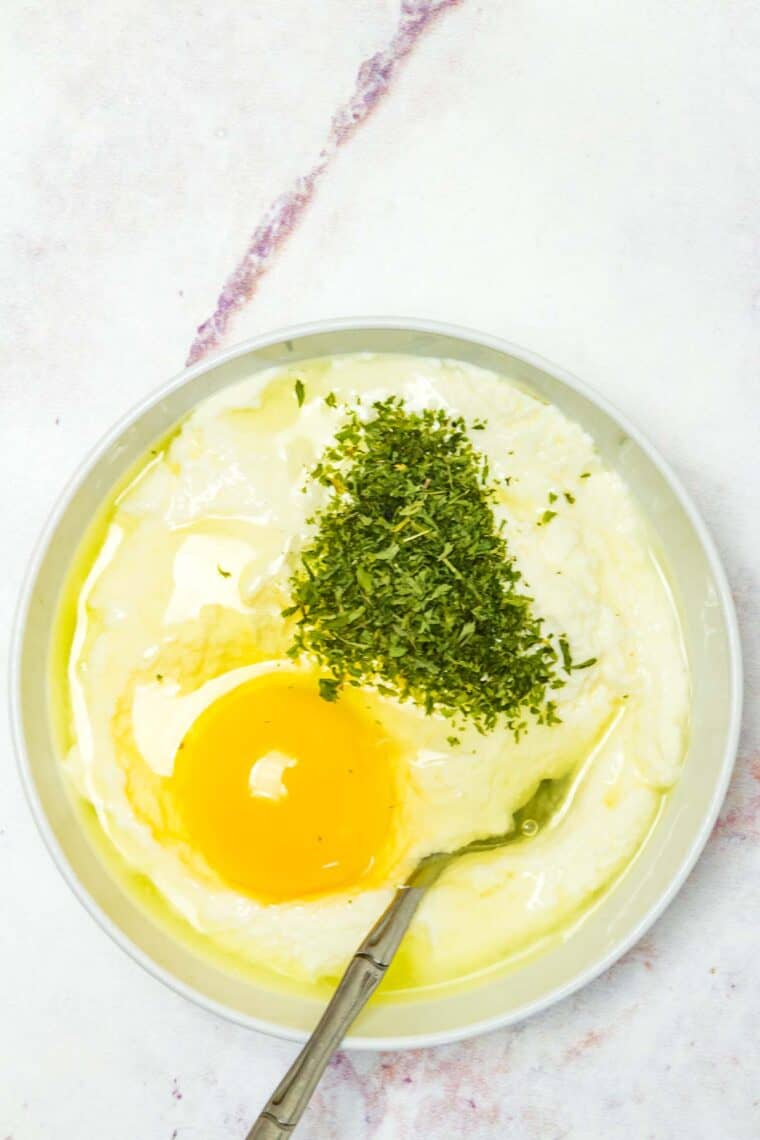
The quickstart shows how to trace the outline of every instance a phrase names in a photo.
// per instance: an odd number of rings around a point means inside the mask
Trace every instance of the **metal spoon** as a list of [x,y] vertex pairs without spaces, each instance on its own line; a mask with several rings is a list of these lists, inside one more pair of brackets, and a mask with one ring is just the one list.
[[330,1059],[339,1046],[347,1030],[381,982],[426,891],[453,861],[465,855],[501,847],[521,836],[517,826],[506,833],[477,840],[453,852],[433,854],[422,860],[404,884],[398,888],[393,899],[356,951],[316,1028],[249,1132],[245,1140],[281,1140],[292,1135]]

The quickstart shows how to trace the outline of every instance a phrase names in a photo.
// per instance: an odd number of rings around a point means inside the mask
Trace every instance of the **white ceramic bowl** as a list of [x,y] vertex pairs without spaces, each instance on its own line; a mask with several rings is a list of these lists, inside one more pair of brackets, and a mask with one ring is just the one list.
[[317,356],[366,351],[449,357],[497,371],[552,402],[591,433],[606,464],[620,472],[637,499],[671,575],[680,609],[693,683],[691,742],[683,773],[639,858],[568,940],[512,970],[450,995],[369,1007],[346,1044],[367,1049],[406,1048],[451,1041],[517,1021],[566,996],[602,972],[638,940],[676,894],[694,864],[714,824],[733,766],[741,711],[741,659],[734,611],[722,567],[705,526],[669,468],[631,424],[573,377],[533,355],[497,339],[438,324],[386,319],[321,323],[259,337],[188,369],[132,411],[108,433],[68,486],[41,537],[26,579],[15,632],[12,667],[13,720],[23,780],[37,824],[60,870],[80,900],[112,938],[157,978],[205,1007],[242,1024],[285,1037],[302,1040],[318,1018],[319,1003],[265,989],[209,963],[154,921],[106,868],[86,834],[63,783],[50,717],[47,675],[56,602],[71,559],[93,515],[114,484],[147,448],[204,397],[261,369]]

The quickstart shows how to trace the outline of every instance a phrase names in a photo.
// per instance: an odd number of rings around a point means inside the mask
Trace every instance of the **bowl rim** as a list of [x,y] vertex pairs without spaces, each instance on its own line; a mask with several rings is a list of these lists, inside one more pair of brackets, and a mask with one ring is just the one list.
[[691,523],[707,560],[717,591],[729,647],[729,717],[725,743],[710,804],[677,870],[654,903],[627,935],[618,940],[609,952],[568,981],[520,1007],[449,1030],[398,1037],[347,1035],[341,1047],[369,1051],[399,1050],[453,1043],[503,1028],[549,1008],[600,976],[638,942],[675,898],[696,863],[714,827],[732,775],[738,747],[743,701],[743,668],[738,621],[728,580],[712,536],[693,502],[669,464],[623,412],[575,375],[544,357],[500,337],[446,322],[417,318],[365,316],[318,320],[281,328],[246,339],[185,368],[138,401],[115,422],[87,452],[61,490],[40,531],[25,570],[14,617],[10,648],[9,688],[11,729],[22,786],[39,833],[67,886],[107,935],[151,976],[200,1007],[238,1025],[282,1039],[303,1043],[310,1034],[246,1014],[212,999],[184,983],[138,948],[104,911],[81,883],[51,828],[33,780],[28,759],[21,716],[21,663],[28,615],[38,573],[53,534],[71,498],[102,455],[132,423],[155,404],[195,377],[263,348],[312,335],[346,331],[379,330],[418,332],[458,339],[501,352],[538,368],[588,399],[625,430],[661,474]]

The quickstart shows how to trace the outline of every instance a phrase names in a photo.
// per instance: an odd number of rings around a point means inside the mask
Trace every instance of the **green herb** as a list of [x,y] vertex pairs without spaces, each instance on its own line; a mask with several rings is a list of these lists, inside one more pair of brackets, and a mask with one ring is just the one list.
[[295,380],[294,389],[299,408],[303,405],[305,397],[305,387],[301,379],[299,378]]
[[356,577],[359,584],[363,590],[367,593],[371,592],[373,583],[372,574],[364,566],[360,565],[356,567]]
[[520,590],[520,575],[492,512],[495,489],[488,481],[488,460],[474,449],[464,421],[441,410],[408,411],[397,397],[373,403],[373,416],[366,422],[351,408],[334,441],[308,476],[330,492],[326,505],[310,522],[317,528],[290,580],[293,601],[283,616],[299,615],[290,655],[313,654],[329,675],[319,680],[320,695],[333,701],[344,684],[374,684],[381,693],[415,701],[427,711],[471,721],[483,732],[502,721],[519,736],[529,714],[543,724],[557,723],[556,707],[547,692],[565,683],[557,676],[558,650],[531,609],[532,598]]
[[591,473],[587,471],[582,473],[581,472],[580,478],[582,479],[586,479],[591,477]]
[[556,502],[558,497],[556,493],[551,490],[548,495],[548,500],[550,504]]
[[546,525],[557,515],[556,511],[546,509],[543,513],[537,525],[541,526]]
[[569,504],[574,504],[576,500],[575,501],[575,496],[571,493],[567,491],[564,492],[564,497]]
[[339,680],[332,678],[320,678],[319,683],[319,688],[320,696],[325,700],[329,702],[337,701],[340,684]]
[[447,736],[447,743],[452,747],[460,746],[461,742],[460,738],[454,735]]
[[164,678],[163,679],[163,674],[159,673],[155,674],[157,682],[162,682]]
[[325,396],[324,401],[327,406],[331,408],[337,408],[337,400],[336,396],[334,392],[330,392],[329,394]]
[[596,657],[590,658],[579,664],[573,662],[569,644],[566,637],[560,636],[558,640],[564,670],[568,673],[590,667],[598,661]]
[[221,566],[217,564],[217,572],[224,578],[229,578],[231,575],[231,571],[225,570]]

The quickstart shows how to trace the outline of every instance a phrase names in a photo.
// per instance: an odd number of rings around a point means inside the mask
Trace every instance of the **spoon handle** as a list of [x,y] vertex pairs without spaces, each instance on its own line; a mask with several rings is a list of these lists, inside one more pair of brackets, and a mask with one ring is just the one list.
[[291,1135],[302,1115],[333,1053],[337,1050],[346,1032],[379,985],[406,931],[424,893],[425,885],[399,887],[390,904],[375,924],[351,960],[316,1028],[249,1132],[245,1140],[280,1140]]

